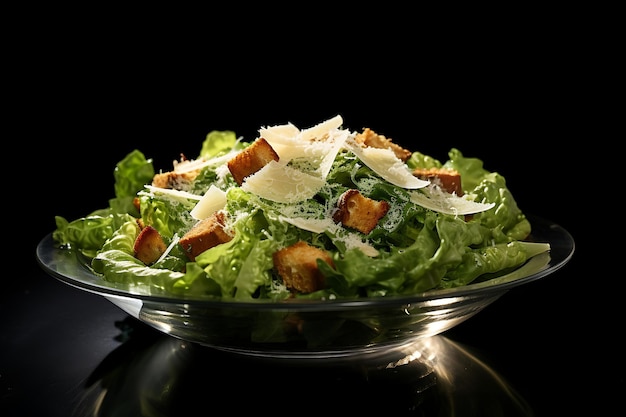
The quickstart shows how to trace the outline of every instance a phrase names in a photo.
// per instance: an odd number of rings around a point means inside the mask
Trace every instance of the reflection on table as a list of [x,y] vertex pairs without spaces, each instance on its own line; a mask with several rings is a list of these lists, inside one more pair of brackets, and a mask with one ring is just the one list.
[[292,415],[304,412],[362,413],[391,415],[446,416],[532,416],[533,412],[523,398],[504,380],[468,349],[443,336],[437,336],[416,341],[410,345],[387,352],[359,358],[298,360],[262,358],[224,352],[167,336],[130,317],[117,323],[121,344],[105,358],[86,380],[75,414],[79,416],[117,416],[209,415],[229,409],[234,413],[263,411],[275,415]]

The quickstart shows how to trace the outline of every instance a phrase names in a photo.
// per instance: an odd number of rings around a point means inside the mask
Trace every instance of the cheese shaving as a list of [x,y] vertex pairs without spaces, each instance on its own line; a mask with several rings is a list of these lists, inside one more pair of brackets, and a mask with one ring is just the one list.
[[200,158],[196,160],[174,161],[174,172],[181,173],[188,172],[201,169],[208,166],[219,166],[224,164],[233,157],[240,152],[233,150],[224,155],[217,157],[209,159]]
[[259,130],[260,135],[269,143],[279,156],[279,162],[283,164],[291,163],[308,173],[318,175],[322,178],[326,178],[339,151],[343,148],[346,141],[350,136],[350,131],[339,129],[343,121],[340,115],[310,128],[301,131],[292,124],[283,125]]
[[244,191],[252,193],[266,199],[282,203],[296,203],[311,198],[321,189],[325,182],[322,178],[305,173],[274,161],[270,161],[267,165],[255,173],[246,178],[241,187]]
[[328,120],[323,122],[322,122],[310,128],[301,131],[301,140],[308,141],[315,139],[319,140],[324,138],[330,130],[338,129],[342,125],[343,121],[341,116],[338,115]]
[[473,214],[489,210],[495,206],[495,203],[483,203],[472,201],[454,194],[447,193],[435,187],[431,186],[427,190],[411,192],[410,197],[411,202],[431,210],[445,214],[456,215],[460,215]]
[[155,194],[160,194],[167,195],[172,197],[179,198],[194,200],[201,200],[202,196],[183,191],[172,189],[156,187],[151,185],[145,185],[144,187],[150,191]]
[[429,185],[429,181],[422,180],[413,175],[405,163],[397,157],[391,149],[386,148],[365,147],[351,140],[346,142],[349,148],[362,162],[379,175],[390,183],[402,188],[411,189],[417,189],[425,187]]
[[296,203],[313,197],[325,184],[326,178],[338,153],[350,136],[350,131],[339,129],[343,121],[340,115],[310,128],[301,131],[291,123],[267,128],[260,129],[259,134],[269,143],[279,156],[279,161],[272,161],[255,173],[246,178],[241,187],[244,191],[251,192],[269,200],[284,203]]
[[208,217],[225,206],[227,201],[226,193],[214,185],[213,183],[191,211],[190,214],[195,220],[201,220]]
[[178,235],[179,234],[174,234],[174,235],[171,242],[168,246],[164,252],[155,263],[157,263],[163,260],[167,256],[168,256],[171,251],[178,243],[180,239]]
[[330,218],[323,219],[319,219],[296,217],[292,217],[280,216],[279,220],[289,223],[301,229],[313,232],[314,233],[322,233],[326,231],[337,227],[335,222]]

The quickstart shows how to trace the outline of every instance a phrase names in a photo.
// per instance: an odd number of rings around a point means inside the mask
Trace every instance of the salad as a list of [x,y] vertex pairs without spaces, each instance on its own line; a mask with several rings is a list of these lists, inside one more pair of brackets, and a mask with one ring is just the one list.
[[482,160],[464,156],[459,149],[452,148],[445,163],[417,151],[408,150],[368,128],[356,133],[344,127],[341,115],[304,129],[288,124],[260,128],[258,137],[248,142],[231,131],[210,131],[195,158],[174,160],[172,170],[156,172],[153,161],[136,149],[116,164],[114,171],[114,195],[107,206],[70,221],[58,215],[52,238],[59,247],[74,250],[87,257],[91,270],[105,281],[150,288],[151,292],[181,297],[244,301],[302,299],[326,300],[418,294],[431,290],[463,286],[509,272],[536,255],[550,250],[549,244],[527,241],[532,226],[517,204],[502,175],[484,169]]

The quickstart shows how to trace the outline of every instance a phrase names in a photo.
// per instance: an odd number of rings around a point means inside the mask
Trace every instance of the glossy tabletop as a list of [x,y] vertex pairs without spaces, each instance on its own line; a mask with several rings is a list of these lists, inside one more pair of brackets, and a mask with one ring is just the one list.
[[360,358],[303,361],[257,358],[229,353],[175,339],[140,323],[103,297],[71,287],[35,268],[2,296],[1,311],[3,317],[0,365],[0,415],[5,416],[163,416],[202,410],[209,415],[225,405],[239,412],[266,410],[275,415],[290,415],[297,411],[358,413],[363,415],[474,416],[534,416],[585,409],[599,412],[610,409],[624,386],[623,363],[616,347],[606,342],[607,336],[591,333],[581,338],[581,327],[567,322],[580,304],[563,298],[562,283],[573,278],[576,259],[553,276],[510,291],[475,317],[441,335],[419,341],[402,349]]

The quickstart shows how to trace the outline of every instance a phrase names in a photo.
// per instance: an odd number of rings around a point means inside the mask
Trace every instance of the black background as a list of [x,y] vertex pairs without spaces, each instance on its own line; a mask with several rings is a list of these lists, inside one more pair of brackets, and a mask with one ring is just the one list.
[[260,127],[288,123],[304,129],[339,114],[351,131],[368,127],[404,146],[445,161],[450,147],[484,160],[485,168],[503,174],[521,209],[560,224],[572,234],[577,244],[572,262],[553,275],[509,293],[475,317],[449,332],[449,336],[487,353],[493,366],[515,386],[542,416],[558,411],[610,409],[625,387],[624,362],[616,339],[621,332],[623,313],[616,302],[620,267],[604,236],[610,217],[600,214],[613,199],[598,205],[597,194],[605,195],[597,174],[612,157],[602,120],[610,114],[598,118],[597,80],[581,67],[580,37],[564,40],[558,36],[526,41],[515,35],[488,44],[483,37],[435,47],[424,40],[399,45],[393,36],[380,39],[373,35],[354,44],[354,40],[320,39],[318,44],[300,44],[296,50],[276,41],[290,35],[282,31],[266,43],[224,44],[221,36],[205,34],[206,43],[193,49],[183,39],[171,40],[164,34],[146,45],[151,33],[140,33],[131,40],[111,42],[112,28],[80,42],[82,31],[67,31],[66,36],[40,37],[18,63],[11,81],[12,103],[6,114],[15,127],[8,134],[13,147],[4,157],[15,166],[5,172],[5,212],[12,213],[7,252],[20,261],[4,278],[3,300],[10,300],[12,291],[22,293],[44,277],[34,258],[36,243],[54,228],[54,215],[72,219],[104,206],[113,195],[113,168],[132,149],[140,149],[159,169],[168,170],[181,153],[195,158],[208,131],[230,129],[251,141]]

